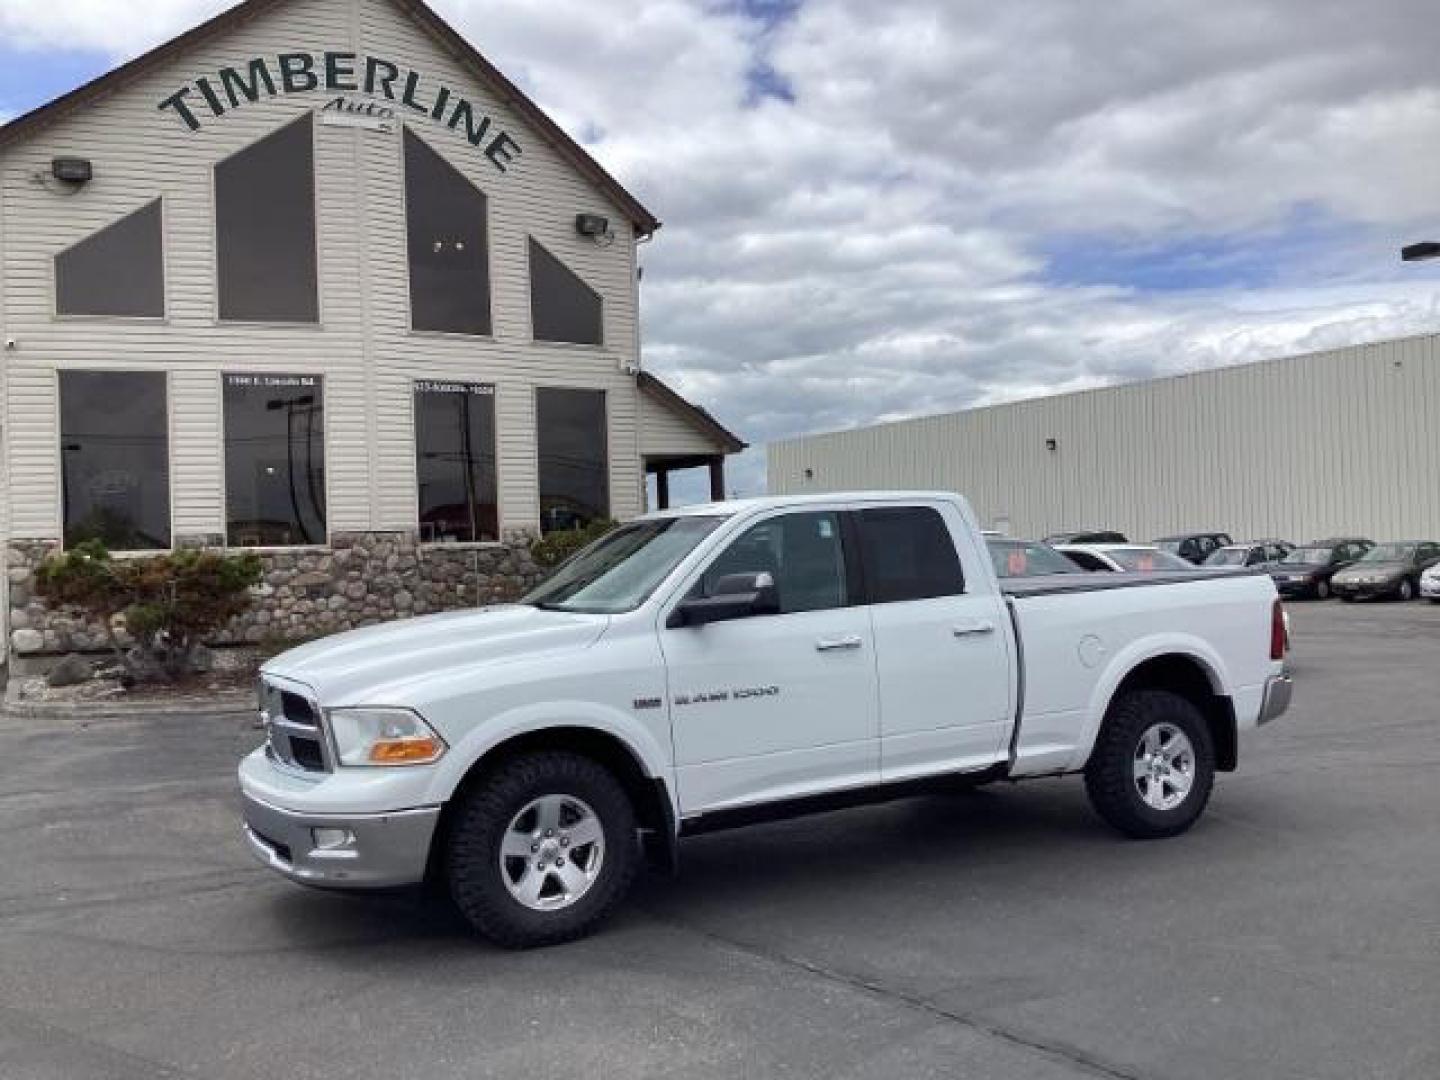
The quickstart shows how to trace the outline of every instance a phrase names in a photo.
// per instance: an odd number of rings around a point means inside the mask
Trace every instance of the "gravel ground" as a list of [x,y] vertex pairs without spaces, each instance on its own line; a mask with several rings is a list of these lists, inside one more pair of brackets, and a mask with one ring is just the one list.
[[1440,605],[1293,605],[1298,692],[1291,714],[1243,744],[1241,772],[1220,779],[1210,813],[1183,839],[1146,845],[1116,839],[1093,819],[1075,778],[914,800],[697,839],[686,845],[679,879],[644,878],[626,911],[597,938],[541,953],[503,954],[471,939],[442,908],[409,894],[361,898],[304,891],[251,864],[238,835],[232,767],[257,738],[246,718],[197,715],[141,720],[0,720],[0,1076],[8,1080],[312,1077],[753,1077],[1284,1078],[1303,1080],[1440,1077],[1440,707]]

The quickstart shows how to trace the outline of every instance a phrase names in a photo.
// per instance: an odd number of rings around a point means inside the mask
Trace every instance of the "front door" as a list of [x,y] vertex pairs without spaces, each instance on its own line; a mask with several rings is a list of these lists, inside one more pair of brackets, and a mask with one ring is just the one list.
[[729,574],[769,572],[775,581],[781,612],[694,627],[666,628],[662,614],[659,634],[667,668],[679,800],[684,814],[787,798],[823,790],[869,784],[878,780],[878,722],[873,644],[867,609],[860,603],[837,512],[782,512],[752,525],[725,548],[697,578],[686,596],[709,596],[718,580]]
[[957,511],[949,505],[883,507],[858,511],[856,521],[873,626],[881,708],[881,771],[885,782],[939,773],[981,769],[1004,757],[1012,721],[1014,676],[1004,621],[1009,615],[978,566],[981,552],[971,552],[973,585],[968,585],[956,543],[969,534]]

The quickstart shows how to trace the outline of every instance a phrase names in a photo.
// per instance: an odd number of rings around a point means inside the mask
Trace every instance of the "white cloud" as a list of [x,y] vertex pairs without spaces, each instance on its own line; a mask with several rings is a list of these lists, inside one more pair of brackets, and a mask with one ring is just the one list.
[[[770,26],[736,0],[439,0],[437,8],[593,150],[668,223],[644,254],[647,363],[752,441],[1440,327],[1440,273],[1396,263],[1395,247],[1432,231],[1440,208],[1440,87],[1434,63],[1440,32],[1429,0],[1382,0],[1359,11],[1351,0],[1111,0],[1101,5],[1070,0],[885,0],[804,0],[794,18]],[[2,0],[0,37],[31,47],[94,47],[124,57],[225,6],[214,0],[144,0],[116,19],[116,0]],[[792,88],[794,101],[756,97],[751,74],[766,63]],[[742,490],[763,484],[758,452],[749,454],[735,476]],[[1056,246],[1068,249],[1069,276],[1054,271]]]
[[76,50],[97,51],[118,59],[131,57],[234,5],[235,0],[46,0],[4,0],[0,5],[0,39],[13,48],[35,50]]

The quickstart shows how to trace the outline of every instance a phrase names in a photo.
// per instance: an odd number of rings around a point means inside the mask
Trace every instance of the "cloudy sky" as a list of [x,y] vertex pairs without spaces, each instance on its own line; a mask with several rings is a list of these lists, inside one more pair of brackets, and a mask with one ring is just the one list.
[[[667,223],[644,253],[646,363],[759,447],[774,438],[1440,328],[1440,264],[1400,265],[1401,243],[1440,236],[1440,27],[1432,0],[1024,0],[440,0],[435,6],[581,140]],[[229,5],[223,0],[0,0],[0,114],[23,111]],[[763,450],[754,450],[733,470],[732,487],[763,490]]]

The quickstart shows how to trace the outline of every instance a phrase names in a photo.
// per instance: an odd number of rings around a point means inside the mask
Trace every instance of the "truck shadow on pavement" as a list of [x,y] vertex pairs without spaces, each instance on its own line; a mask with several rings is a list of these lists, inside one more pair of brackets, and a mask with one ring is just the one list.
[[[916,888],[946,882],[965,883],[968,894],[992,872],[1003,867],[1009,886],[1053,884],[1056,865],[1098,868],[1136,846],[1119,839],[1088,812],[1079,783],[1072,779],[917,797],[886,805],[849,809],[682,840],[679,876],[643,871],[630,897],[608,926],[634,928],[646,919],[684,925],[717,911],[742,919],[808,903],[814,896],[842,897],[900,907],[912,901]],[[443,953],[455,948],[494,949],[472,933],[439,888],[430,887],[372,893],[323,892],[278,885],[261,900],[272,934],[343,966],[372,963],[367,954],[387,949]]]

